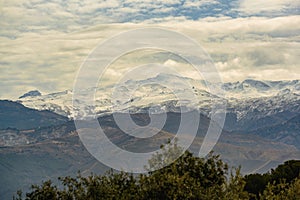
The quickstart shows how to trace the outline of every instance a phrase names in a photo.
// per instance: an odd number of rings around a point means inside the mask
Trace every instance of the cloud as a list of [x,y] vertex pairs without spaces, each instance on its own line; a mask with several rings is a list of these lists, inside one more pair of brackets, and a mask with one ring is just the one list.
[[218,1],[210,0],[191,0],[189,1],[184,1],[183,7],[188,8],[189,8],[189,9],[194,7],[198,8],[205,5],[217,4],[219,3]]
[[182,1],[178,0],[156,1],[145,0],[141,1],[133,0],[105,0],[101,1],[93,0],[83,0],[64,1],[54,0],[50,1],[44,0],[14,0],[10,1],[4,1],[1,7],[1,24],[4,30],[0,30],[0,35],[8,37],[16,37],[23,32],[38,32],[48,30],[57,30],[67,32],[77,30],[99,24],[107,23],[140,22],[156,18],[161,19],[176,17],[183,17],[189,19],[198,19],[204,17],[225,15],[229,13],[230,5],[226,0],[213,1],[205,0],[188,0]]
[[[300,21],[300,16],[289,16],[270,19],[261,17],[243,18],[211,18],[193,21],[181,18],[182,22],[173,19],[155,25],[182,33],[196,40],[211,56],[224,81],[232,81],[241,80],[250,76],[256,78],[271,79],[275,80],[279,79],[300,78],[299,57],[300,48],[299,41],[299,31],[296,25]],[[124,24],[101,25],[71,33],[66,33],[54,31],[43,33],[25,32],[18,38],[13,40],[5,37],[0,38],[1,70],[0,80],[1,82],[0,91],[6,91],[6,96],[12,96],[16,98],[26,91],[20,92],[23,86],[25,90],[37,88],[45,92],[64,90],[72,88],[77,71],[88,54],[99,44],[107,38],[120,32],[131,29],[144,27],[145,23],[140,24],[122,23]],[[119,76],[124,72],[122,66],[134,66],[150,62],[152,57],[157,58],[156,54],[151,54],[147,57],[139,55],[143,59],[138,62],[132,57],[121,61],[107,71],[108,75]],[[178,69],[182,63],[171,61],[166,58],[164,62],[175,65]],[[181,74],[191,77],[191,73],[184,69]]]
[[[287,16],[285,17],[268,18],[262,17],[240,18],[212,18],[196,21],[191,21],[168,23],[162,23],[165,27],[184,33],[194,39],[196,39],[211,56],[215,63],[217,68],[225,81],[242,80],[250,75],[253,77],[273,80],[286,79],[290,79],[288,74],[292,74],[290,78],[299,79],[300,69],[300,63],[298,58],[300,53],[300,49],[299,38],[300,30],[297,25],[300,21],[300,16]],[[271,73],[272,69],[275,72],[290,72],[286,74],[280,73]]]
[[299,1],[289,0],[263,0],[265,1],[257,0],[240,0],[239,9],[239,11],[245,15],[253,15],[257,14],[262,15],[284,15],[289,14],[291,15],[299,13],[300,2]]
[[252,0],[236,0],[232,1],[224,0],[186,0],[182,1],[178,0],[156,1],[145,0],[141,1],[133,0],[105,0],[101,1],[93,0],[78,0],[66,1],[54,0],[50,1],[44,0],[12,0],[10,1],[3,1],[1,7],[1,24],[2,28],[0,35],[11,38],[17,37],[24,32],[38,32],[54,30],[66,32],[71,32],[99,24],[116,23],[132,22],[136,23],[154,21],[166,21],[172,19],[180,19],[197,20],[205,18],[225,17],[236,18],[240,16],[246,17],[253,16],[272,16],[272,12],[276,16],[283,16],[299,14],[300,3],[298,1],[286,0],[268,0],[264,1]]

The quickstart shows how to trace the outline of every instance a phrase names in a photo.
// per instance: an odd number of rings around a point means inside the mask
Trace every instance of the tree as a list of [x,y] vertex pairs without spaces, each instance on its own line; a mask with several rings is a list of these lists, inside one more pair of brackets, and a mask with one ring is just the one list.
[[295,160],[292,160],[284,162],[284,164],[280,165],[274,170],[271,171],[271,179],[272,183],[274,181],[279,182],[283,180],[284,179],[287,183],[291,183],[295,178],[299,177],[300,171],[300,161]]
[[258,198],[260,193],[261,193],[265,190],[267,185],[270,180],[270,174],[268,173],[262,175],[257,173],[253,174],[250,174],[245,176],[245,178],[244,178],[246,183],[245,186],[245,191],[247,191],[249,193],[255,195],[250,199],[253,199]]
[[230,177],[230,179],[226,186],[226,191],[225,198],[223,199],[232,200],[248,199],[250,198],[249,194],[245,189],[246,182],[240,172],[241,168],[239,166],[234,172],[236,173],[231,172]]
[[49,180],[45,182],[43,182],[41,186],[36,185],[32,185],[32,192],[26,194],[26,199],[35,200],[47,200],[52,199],[50,200],[55,200],[59,199],[59,195],[57,187],[52,185],[52,182]]
[[277,167],[276,169],[272,169],[271,172],[270,172],[263,174],[254,174],[246,175],[245,178],[246,183],[245,188],[245,189],[248,193],[256,195],[251,198],[251,199],[255,199],[259,198],[260,194],[262,195],[262,194],[267,192],[270,197],[270,192],[279,191],[283,191],[284,187],[287,187],[288,184],[292,182],[298,177],[299,177],[300,171],[300,161],[292,160],[285,162]]
[[295,180],[290,183],[284,182],[286,181],[276,184],[274,181],[273,184],[269,183],[263,193],[260,197],[261,200],[292,200],[300,199],[300,179],[298,178],[295,179]]

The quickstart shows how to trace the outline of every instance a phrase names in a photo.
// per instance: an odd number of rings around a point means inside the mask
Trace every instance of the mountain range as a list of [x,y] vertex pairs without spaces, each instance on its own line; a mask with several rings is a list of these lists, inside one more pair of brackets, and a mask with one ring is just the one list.
[[[98,120],[107,137],[115,144],[124,149],[136,152],[150,152],[174,137],[184,113],[195,112],[199,114],[200,120],[196,136],[190,150],[196,154],[198,153],[210,124],[222,128],[222,134],[213,150],[218,155],[231,166],[242,166],[242,173],[265,172],[287,160],[300,158],[300,81],[259,81],[250,79],[240,82],[218,84],[219,88],[225,91],[224,96],[219,96],[208,90],[209,82],[166,74],[160,74],[148,79],[135,81],[131,80],[124,85],[111,86],[96,88],[96,96],[94,106],[83,105],[84,111],[80,115],[73,107],[72,90],[48,94],[43,94],[38,91],[28,92],[15,101],[0,100],[0,189],[0,199],[10,198],[13,193],[18,189],[28,190],[30,185],[49,178],[55,180],[58,176],[75,175],[79,169],[84,175],[95,173],[103,173],[110,168],[95,160],[84,147],[80,140],[73,120],[83,120],[91,114],[95,113]],[[151,117],[156,117],[166,113],[167,117],[165,124],[158,134],[149,138],[137,138],[123,132],[115,121],[113,115],[123,116],[128,109],[130,112],[130,116],[137,125],[144,126],[149,124]],[[187,99],[178,100],[169,89],[156,83],[167,81],[176,86],[176,93],[185,94],[185,90],[174,80],[178,79],[189,82],[190,89],[195,95],[195,99],[188,99],[188,93],[184,95]],[[228,105],[225,111],[226,117],[224,126],[211,119],[212,102],[221,103],[225,101]],[[111,99],[110,91],[114,89],[118,89],[120,95],[116,105]],[[134,96],[129,95],[130,89],[138,86]],[[81,92],[83,95],[95,90],[91,88]],[[143,129],[137,129],[136,133],[146,134]],[[179,110],[183,104],[185,111]],[[89,131],[90,126],[84,131]],[[195,123],[191,120],[191,124]]]
[[[167,74],[159,74],[155,77],[136,81],[130,80],[123,84],[118,85],[94,88],[90,88],[85,91],[81,91],[80,95],[84,96],[95,91],[95,100],[93,105],[87,105],[79,99],[72,99],[74,94],[72,90],[68,90],[61,92],[43,95],[33,95],[18,99],[19,102],[28,107],[40,110],[49,110],[72,119],[79,116],[83,117],[88,117],[91,113],[100,116],[128,110],[133,113],[144,113],[150,110],[154,113],[167,112],[180,112],[180,108],[184,107],[188,110],[198,110],[206,116],[210,116],[213,104],[220,104],[227,103],[226,114],[227,115],[224,128],[229,131],[249,131],[284,122],[300,114],[300,80],[284,81],[261,81],[249,79],[239,82],[218,84],[217,87],[222,91],[221,96],[209,90],[212,83],[207,81],[199,80]],[[73,106],[73,101],[81,103],[81,113],[79,114]],[[172,91],[159,83],[166,83],[175,85]],[[117,99],[112,97],[112,91],[117,91]],[[179,99],[173,94],[180,94],[186,99]],[[131,97],[130,93],[133,87],[137,89]],[[185,83],[191,87],[187,88],[182,83]]]

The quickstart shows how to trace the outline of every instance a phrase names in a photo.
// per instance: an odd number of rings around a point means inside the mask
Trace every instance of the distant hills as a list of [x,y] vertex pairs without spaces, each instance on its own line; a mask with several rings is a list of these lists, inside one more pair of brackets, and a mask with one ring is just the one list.
[[273,141],[279,141],[288,144],[293,145],[300,149],[300,115],[298,115],[286,121],[277,124],[273,126],[269,126],[262,128],[256,130],[249,133],[255,134],[262,137],[270,139]]
[[66,123],[68,120],[68,118],[46,110],[40,111],[34,109],[28,108],[21,104],[16,102],[6,100],[2,100],[1,102],[0,100],[0,129],[5,129],[9,128],[22,130],[26,129],[30,129],[40,127],[44,127],[57,125]]

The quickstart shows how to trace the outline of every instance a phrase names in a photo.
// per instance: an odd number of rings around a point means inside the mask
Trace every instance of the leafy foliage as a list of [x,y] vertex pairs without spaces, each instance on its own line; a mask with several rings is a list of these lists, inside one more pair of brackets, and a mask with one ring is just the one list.
[[262,195],[260,195],[260,199],[267,200],[285,200],[300,199],[300,179],[298,178],[295,179],[295,180],[290,183],[282,182],[278,184],[268,184]]
[[245,190],[251,194],[255,194],[253,195],[257,198],[259,198],[259,194],[260,194],[272,191],[272,192],[277,191],[281,191],[283,192],[286,187],[289,187],[289,184],[293,182],[295,179],[299,177],[300,173],[300,161],[292,160],[288,161],[287,160],[284,164],[280,165],[275,169],[272,169],[270,173],[260,174],[252,174],[245,176],[246,185],[245,186]]

